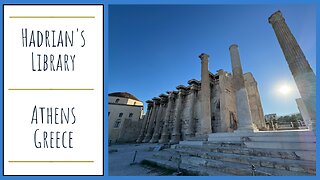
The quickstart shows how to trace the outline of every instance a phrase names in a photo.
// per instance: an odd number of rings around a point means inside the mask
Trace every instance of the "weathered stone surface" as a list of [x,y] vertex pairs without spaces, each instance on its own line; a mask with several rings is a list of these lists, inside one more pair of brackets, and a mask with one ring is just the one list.
[[157,114],[159,109],[160,103],[160,98],[156,98],[156,97],[152,99],[153,101],[153,108],[151,114],[151,116],[148,123],[147,132],[142,142],[149,142],[152,137],[153,131],[153,127],[154,129]]
[[253,131],[254,129],[252,121],[251,111],[250,109],[247,91],[245,87],[244,79],[241,65],[239,52],[238,49],[238,45],[234,44],[229,47],[232,65],[233,79],[233,80],[236,96],[236,103],[238,124],[237,131]]
[[149,100],[148,100],[145,102],[149,105],[147,105],[147,110],[146,114],[143,119],[142,125],[140,131],[138,139],[136,141],[137,143],[141,143],[143,140],[147,130],[147,126],[148,122],[150,119],[151,112],[153,105],[153,101]]
[[180,85],[181,86],[177,86],[177,88],[179,91],[177,99],[176,104],[175,110],[173,118],[174,123],[173,130],[173,134],[172,132],[170,143],[172,143],[174,144],[179,142],[180,141],[181,133],[181,117],[180,117],[183,106],[183,100],[185,93],[185,87]]

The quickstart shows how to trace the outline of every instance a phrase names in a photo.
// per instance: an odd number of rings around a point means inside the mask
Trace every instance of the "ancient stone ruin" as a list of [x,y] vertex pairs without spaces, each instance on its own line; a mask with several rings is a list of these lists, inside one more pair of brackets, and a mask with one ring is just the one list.
[[232,67],[232,74],[219,69],[215,75],[208,70],[209,54],[200,54],[201,66],[201,81],[193,79],[188,81],[188,86],[180,85],[173,91],[169,91],[148,101],[148,107],[137,143],[163,143],[172,147],[158,152],[151,158],[144,159],[149,163],[166,168],[176,169],[179,173],[203,175],[233,175],[316,175],[316,139],[315,135],[316,123],[316,77],[298,44],[282,16],[281,11],[273,13],[268,19],[274,30],[299,90],[301,98],[298,102],[299,109],[303,110],[304,117],[308,117],[307,122],[308,130],[274,131],[267,131],[256,81],[251,73],[243,74],[238,47],[235,43],[229,47]]
[[[205,54],[200,54],[201,66],[201,81],[193,79],[188,81],[189,86],[180,85],[176,87],[177,91],[169,91],[166,93],[147,101],[148,105],[147,112],[144,118],[142,128],[137,142],[164,143],[179,143],[179,141],[191,139],[194,137],[206,138],[206,134],[222,132],[232,132],[236,130],[248,129],[265,130],[264,116],[256,81],[251,73],[242,74],[242,70],[239,57],[237,45],[231,45],[230,50],[233,68],[233,75],[220,69],[216,74],[211,73],[208,69],[209,56]],[[242,123],[238,122],[239,116],[247,122]]]

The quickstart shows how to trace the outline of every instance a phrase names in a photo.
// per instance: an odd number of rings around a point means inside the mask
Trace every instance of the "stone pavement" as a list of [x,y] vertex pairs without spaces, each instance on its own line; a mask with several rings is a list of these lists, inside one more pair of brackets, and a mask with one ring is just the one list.
[[[166,171],[145,166],[139,164],[144,158],[152,157],[155,152],[157,152],[152,149],[159,147],[157,144],[144,144],[122,144],[112,145],[108,147],[109,152],[108,155],[108,175],[111,176],[153,176],[168,175]],[[137,151],[135,162],[137,163],[132,164],[135,151]]]
[[[167,168],[162,168],[151,166],[155,164],[143,165],[139,163],[143,160],[149,160],[155,157],[160,153],[161,154],[172,148],[167,149],[159,150],[162,145],[156,144],[142,143],[144,144],[120,144],[112,145],[108,147],[109,152],[108,155],[108,175],[111,176],[176,176],[178,173],[169,166],[164,166]],[[206,175],[222,176],[231,175],[233,174],[219,172],[211,169],[208,175],[206,168],[198,167],[202,169],[200,170],[195,167],[194,166],[186,175]],[[135,158],[135,163],[132,164],[135,151],[137,151],[136,160]],[[205,173],[193,173],[194,171],[198,172],[202,171]],[[185,167],[181,166],[181,170],[183,171]],[[173,160],[172,162],[176,167],[176,163]]]

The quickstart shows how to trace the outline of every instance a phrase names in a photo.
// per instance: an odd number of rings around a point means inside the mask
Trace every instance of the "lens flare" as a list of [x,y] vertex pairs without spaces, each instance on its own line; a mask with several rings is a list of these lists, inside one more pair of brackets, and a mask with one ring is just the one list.
[[290,93],[291,89],[288,85],[283,85],[279,87],[278,92],[283,95],[288,95]]

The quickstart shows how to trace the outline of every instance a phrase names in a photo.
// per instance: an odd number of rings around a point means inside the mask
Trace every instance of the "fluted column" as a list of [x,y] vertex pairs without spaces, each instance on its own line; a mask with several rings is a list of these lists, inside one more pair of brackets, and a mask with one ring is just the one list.
[[254,127],[252,122],[252,118],[250,109],[247,91],[245,87],[243,73],[238,49],[238,45],[234,44],[229,47],[232,65],[233,79],[233,86],[235,90],[236,96],[236,104],[238,123],[238,127],[236,131],[248,131],[253,132],[255,128]]
[[172,132],[170,143],[174,144],[179,142],[180,141],[181,133],[181,121],[180,117],[182,108],[182,105],[183,97],[185,93],[185,87],[181,85],[179,86],[177,86],[178,91],[178,96],[176,102],[176,106],[174,112],[174,121],[173,134]]
[[158,111],[160,104],[160,98],[155,97],[155,98],[151,99],[153,100],[153,108],[149,122],[147,130],[147,133],[143,141],[141,142],[149,142],[152,137],[153,130],[154,126],[154,124]]
[[147,127],[148,122],[150,118],[151,113],[150,113],[152,109],[153,103],[153,101],[149,100],[147,100],[146,103],[148,104],[147,109],[146,115],[144,117],[141,128],[138,139],[136,141],[137,143],[141,143],[144,138],[144,137]]
[[160,97],[161,98],[160,103],[160,107],[157,115],[156,122],[156,123],[152,137],[152,140],[151,138],[150,143],[155,143],[159,141],[160,135],[160,127],[163,122],[162,120],[163,114],[163,112],[165,108],[166,102],[167,104],[167,99],[168,99],[167,95],[163,94],[161,94]]
[[305,105],[309,115],[311,119],[311,124],[308,125],[310,129],[315,132],[316,126],[316,77],[305,56],[295,38],[291,32],[284,19],[280,11],[277,11],[271,15],[268,19],[273,28],[285,57],[295,81],[302,99]]
[[208,61],[209,55],[202,53],[199,57],[201,60],[201,83],[200,102],[201,109],[200,120],[200,132],[197,132],[197,135],[204,135],[208,134],[212,132],[211,127],[211,115],[210,96],[210,84],[208,66]]
[[168,101],[168,105],[166,109],[164,120],[164,124],[161,136],[161,140],[160,138],[159,143],[165,143],[169,142],[169,135],[170,137],[169,130],[169,126],[168,128],[169,124],[170,114],[172,110],[174,100],[175,96],[175,95],[173,91],[169,93]]
[[193,137],[195,134],[195,123],[194,112],[194,108],[196,92],[198,89],[198,82],[196,80],[192,79],[193,80],[189,80],[188,83],[190,86],[190,93],[189,97],[190,99],[189,103],[190,109],[188,113],[189,113],[189,121],[186,133],[186,137]]

